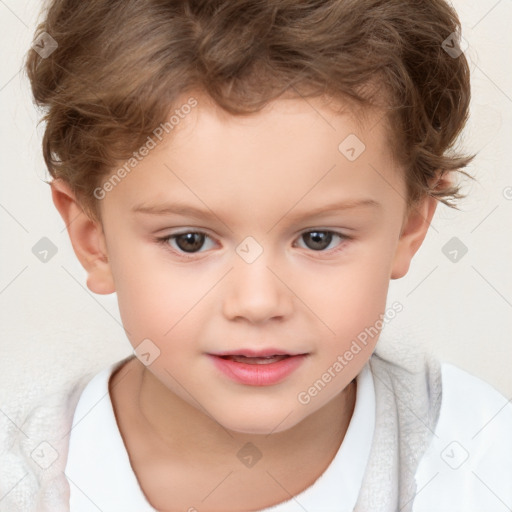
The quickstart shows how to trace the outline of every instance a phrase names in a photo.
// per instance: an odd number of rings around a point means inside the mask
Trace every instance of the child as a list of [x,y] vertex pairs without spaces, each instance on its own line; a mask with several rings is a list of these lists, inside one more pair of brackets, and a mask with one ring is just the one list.
[[451,206],[462,196],[452,176],[466,168],[472,157],[454,153],[452,146],[467,119],[470,95],[468,65],[458,41],[460,25],[455,12],[444,1],[346,0],[256,0],[88,2],[52,1],[26,64],[36,103],[46,109],[43,151],[50,174],[53,200],[65,223],[76,255],[87,272],[87,288],[100,295],[116,292],[123,326],[135,353],[96,375],[81,376],[59,401],[50,400],[23,423],[24,436],[19,433],[5,462],[24,467],[26,481],[2,484],[2,510],[101,511],[105,512],[190,511],[498,511],[512,508],[512,405],[494,389],[463,371],[396,342],[386,351],[376,346],[382,326],[403,309],[402,303],[386,304],[389,280],[402,278],[423,241],[439,201]]

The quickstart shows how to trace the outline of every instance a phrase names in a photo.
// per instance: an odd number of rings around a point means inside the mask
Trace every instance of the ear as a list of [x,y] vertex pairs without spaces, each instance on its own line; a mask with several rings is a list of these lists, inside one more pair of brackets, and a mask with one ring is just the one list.
[[93,292],[99,294],[109,294],[115,291],[114,283],[107,254],[106,242],[101,222],[94,220],[86,214],[68,185],[61,179],[56,179],[51,182],[52,198],[55,205],[65,223],[75,254],[88,274],[87,281],[87,287]]
[[423,242],[426,235],[437,206],[438,201],[435,197],[427,196],[410,207],[404,216],[404,220],[402,225],[402,229],[394,257],[392,268],[391,279],[398,279],[404,277],[407,273],[409,269],[411,260]]

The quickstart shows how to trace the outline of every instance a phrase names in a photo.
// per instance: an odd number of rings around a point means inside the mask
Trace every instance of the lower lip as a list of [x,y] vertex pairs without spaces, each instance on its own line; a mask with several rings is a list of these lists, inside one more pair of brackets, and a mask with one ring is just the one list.
[[235,381],[243,384],[255,386],[265,386],[275,384],[283,380],[301,365],[306,355],[301,355],[291,356],[282,360],[273,363],[263,364],[249,364],[236,362],[231,360],[209,354],[217,368],[230,378]]

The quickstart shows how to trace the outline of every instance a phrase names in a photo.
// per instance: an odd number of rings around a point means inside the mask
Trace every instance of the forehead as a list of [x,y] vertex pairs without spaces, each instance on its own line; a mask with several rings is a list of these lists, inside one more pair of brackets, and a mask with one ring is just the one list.
[[169,116],[193,97],[197,102],[195,108],[183,110],[175,119],[174,128],[137,165],[130,173],[109,195],[109,199],[122,203],[124,207],[155,201],[164,202],[181,195],[182,203],[185,198],[198,205],[206,197],[212,206],[225,207],[227,203],[241,207],[261,209],[277,203],[286,210],[299,201],[318,205],[322,200],[351,199],[363,196],[395,201],[405,194],[403,180],[393,160],[388,141],[387,124],[381,111],[366,109],[355,111],[341,102],[326,98],[281,98],[268,104],[264,109],[254,114],[239,116],[231,115],[200,94],[182,96]]

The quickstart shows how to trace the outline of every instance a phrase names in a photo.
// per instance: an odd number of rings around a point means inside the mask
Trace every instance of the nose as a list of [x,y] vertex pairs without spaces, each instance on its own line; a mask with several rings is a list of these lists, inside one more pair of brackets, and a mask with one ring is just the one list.
[[224,296],[223,313],[229,320],[244,319],[252,323],[264,323],[272,319],[283,319],[289,316],[292,310],[292,302],[293,292],[287,287],[291,285],[279,275],[279,271],[273,267],[271,260],[264,251],[257,260],[249,263],[239,258],[235,262],[234,267],[227,277],[226,285],[227,291]]

